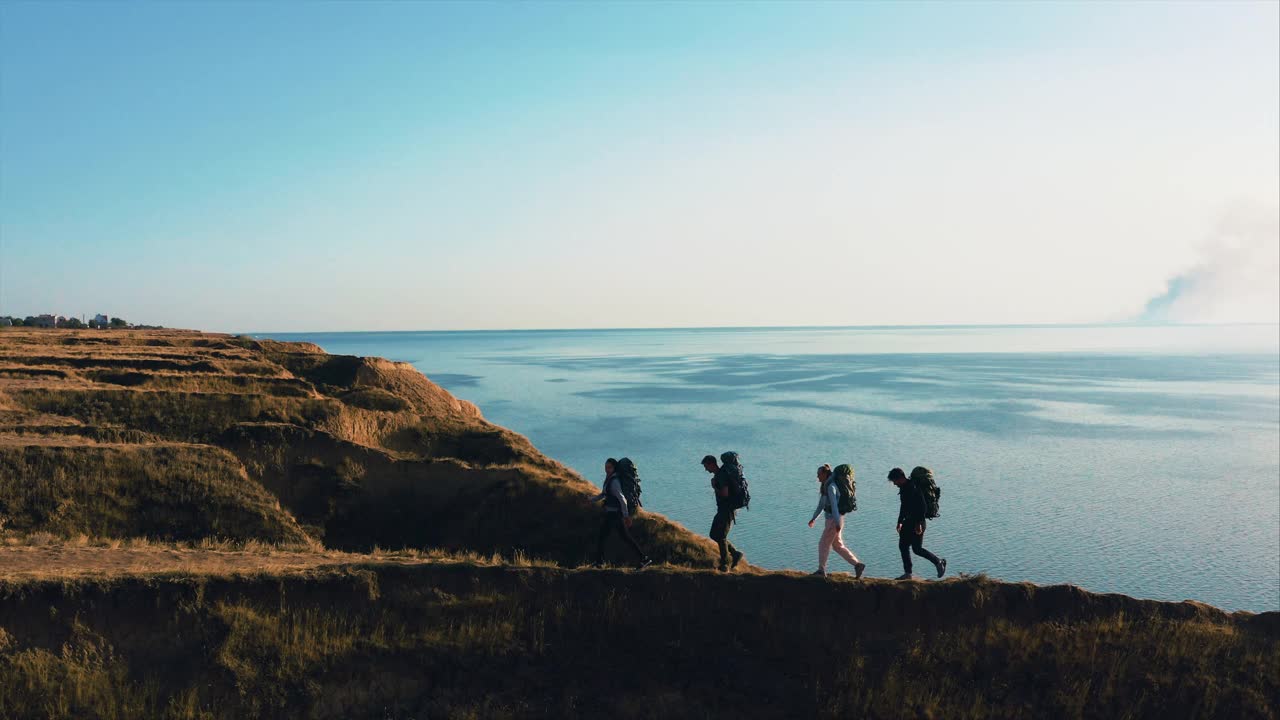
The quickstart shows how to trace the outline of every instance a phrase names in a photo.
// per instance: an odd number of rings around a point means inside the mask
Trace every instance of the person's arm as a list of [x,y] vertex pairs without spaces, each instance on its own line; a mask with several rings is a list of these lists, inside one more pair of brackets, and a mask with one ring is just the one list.
[[628,519],[628,503],[620,488],[620,482],[615,478],[611,483],[607,485],[606,489],[607,493],[617,499],[623,519]]
[[808,525],[812,527],[818,516],[822,513],[824,504],[824,496],[820,493],[818,502],[813,514]]
[[712,486],[715,492],[716,497],[721,498],[727,498],[729,494],[729,483],[724,468],[720,468],[713,476],[712,481]]
[[911,531],[917,534],[921,532],[921,525],[924,519],[926,512],[926,503],[922,492],[917,488],[912,485],[910,494],[912,499],[909,516],[907,520],[910,526]]
[[829,482],[826,489],[828,505],[828,511],[833,518],[839,518],[839,491],[834,482]]

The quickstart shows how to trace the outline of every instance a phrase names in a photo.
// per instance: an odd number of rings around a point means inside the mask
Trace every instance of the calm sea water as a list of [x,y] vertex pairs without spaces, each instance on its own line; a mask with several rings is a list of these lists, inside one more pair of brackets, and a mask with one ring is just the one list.
[[754,500],[731,536],[752,562],[769,568],[814,569],[819,531],[805,526],[817,498],[816,465],[849,462],[856,469],[859,511],[848,519],[845,541],[868,565],[869,575],[891,577],[901,573],[894,529],[898,496],[884,476],[891,467],[930,466],[944,489],[941,517],[930,524],[925,546],[949,559],[949,571],[1044,583],[1074,583],[1090,589],[1167,600],[1196,599],[1228,609],[1280,610],[1280,329],[1275,326],[1123,327],[1044,327],[646,330],[272,334],[272,338],[313,341],[332,353],[375,355],[411,363],[456,395],[477,403],[490,420],[523,433],[541,449],[599,484],[604,458],[631,456],[642,470],[645,506],[706,533],[715,509],[700,457],[730,449],[742,454]]

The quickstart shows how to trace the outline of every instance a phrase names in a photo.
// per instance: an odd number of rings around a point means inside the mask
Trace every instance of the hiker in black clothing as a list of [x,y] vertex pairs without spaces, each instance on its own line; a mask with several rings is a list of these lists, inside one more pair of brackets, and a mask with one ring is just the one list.
[[701,460],[705,470],[713,475],[711,483],[717,506],[717,510],[711,527],[710,536],[719,546],[720,554],[719,570],[724,571],[737,567],[744,555],[728,541],[727,537],[732,525],[736,520],[736,512],[730,504],[730,481],[724,468],[719,467],[717,460],[713,455],[707,455]]
[[606,479],[603,484],[603,492],[593,498],[593,502],[603,500],[605,509],[604,518],[598,536],[596,567],[603,566],[605,543],[610,533],[616,530],[627,544],[633,549],[638,557],[637,569],[644,568],[652,563],[631,535],[629,529],[632,523],[627,500],[622,491],[621,483],[615,473],[616,460],[610,457],[605,464]]
[[946,559],[940,559],[932,553],[923,548],[923,538],[926,527],[927,504],[924,495],[914,483],[909,482],[907,475],[901,468],[893,468],[888,475],[888,479],[898,487],[901,500],[897,528],[899,536],[899,546],[905,573],[898,580],[913,579],[911,552],[934,563],[939,579],[944,575],[947,563]]

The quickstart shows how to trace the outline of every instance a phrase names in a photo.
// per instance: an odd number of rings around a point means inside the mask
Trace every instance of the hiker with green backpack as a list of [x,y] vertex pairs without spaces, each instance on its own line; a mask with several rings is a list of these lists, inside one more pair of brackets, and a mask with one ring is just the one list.
[[923,548],[923,538],[927,519],[938,517],[938,502],[941,492],[934,481],[932,473],[928,468],[915,467],[909,478],[901,468],[892,468],[887,478],[898,487],[901,501],[897,525],[899,544],[904,570],[904,574],[896,579],[903,580],[913,579],[911,552],[934,563],[939,579],[945,574],[947,562],[945,558],[940,558]]
[[819,514],[825,513],[825,524],[818,548],[819,568],[813,575],[826,576],[827,559],[832,548],[855,568],[855,578],[861,578],[866,567],[844,544],[842,534],[844,523],[843,516],[857,509],[853,468],[847,464],[840,465],[833,471],[829,463],[818,467],[817,477],[820,487],[820,500],[808,524],[812,528]]
[[719,571],[735,570],[745,555],[728,541],[728,534],[736,520],[736,510],[749,506],[750,496],[747,481],[737,452],[727,451],[721,455],[722,465],[718,464],[714,455],[706,455],[701,463],[705,470],[713,476],[711,482],[716,504],[716,511],[710,533],[711,539],[717,543],[720,555]]

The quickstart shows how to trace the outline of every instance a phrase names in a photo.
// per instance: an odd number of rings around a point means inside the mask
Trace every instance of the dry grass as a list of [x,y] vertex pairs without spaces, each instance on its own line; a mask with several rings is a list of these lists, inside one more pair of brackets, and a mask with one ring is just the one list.
[[[201,535],[273,539],[239,521],[210,525],[221,516],[261,515],[260,488],[265,488],[310,536],[336,549],[366,551],[377,545],[524,555],[571,565],[588,561],[600,511],[585,501],[596,489],[566,467],[543,456],[524,437],[485,422],[474,406],[456,399],[408,365],[378,359],[328,355],[312,346],[187,333],[85,333],[7,332],[0,352],[6,368],[40,370],[36,375],[0,377],[0,412],[13,417],[7,428],[0,417],[0,448],[21,448],[24,482],[0,483],[0,511],[13,527],[29,532],[192,539]],[[172,480],[164,484],[142,463],[123,463],[129,443],[142,447],[218,447],[231,451],[247,475],[236,480],[220,461],[175,472],[161,468]],[[635,530],[656,560],[711,566],[714,554],[709,543],[660,516],[645,513]],[[210,517],[191,522],[191,485],[226,499],[252,501],[243,509],[213,502]],[[129,527],[127,521],[145,508],[150,520]],[[490,522],[496,508],[509,510],[501,522]],[[185,505],[163,523],[163,510]]]
[[204,539],[196,542],[167,542],[136,538],[91,537],[84,534],[66,538],[43,532],[23,534],[9,532],[0,534],[0,581],[20,581],[93,577],[107,578],[175,574],[195,576],[228,577],[247,574],[264,574],[278,575],[301,572],[325,566],[380,565],[388,564],[401,565],[429,563],[492,567],[500,566],[534,568],[558,567],[554,562],[529,557],[522,552],[486,554],[472,551],[453,552],[442,549],[422,550],[410,548],[395,550],[375,548],[370,553],[351,553],[325,549],[310,543],[272,543],[253,540],[245,541]]
[[9,392],[13,400],[39,412],[69,417],[87,425],[118,426],[144,431],[172,440],[191,442],[209,442],[236,424],[246,422],[277,422],[308,425],[325,423],[342,412],[341,402],[334,400],[284,397],[239,393],[211,393],[159,390],[27,388]]
[[[770,573],[732,576],[673,568],[626,571],[575,571],[427,554],[391,553],[275,573],[191,575],[156,572],[124,577],[0,582],[0,716],[273,718],[420,717],[895,717],[982,718],[1203,717],[1272,718],[1280,680],[1280,651],[1275,628],[1201,608],[1001,585],[979,578],[936,583],[846,582]],[[260,548],[247,554],[260,563],[278,551]],[[31,617],[46,618],[37,631],[24,622]],[[121,609],[105,616],[91,610],[104,605]]]
[[85,535],[179,539],[215,537],[301,542],[308,539],[291,516],[281,509],[276,499],[247,477],[237,458],[219,449],[195,445],[76,445],[58,446],[32,445],[0,445],[0,518],[8,529],[23,532],[43,531],[63,536]]
[[190,373],[184,374],[152,372],[97,370],[88,370],[77,373],[81,377],[100,384],[152,390],[169,390],[199,393],[232,394],[254,394],[284,397],[319,397],[309,382],[293,378],[266,377],[225,373]]

